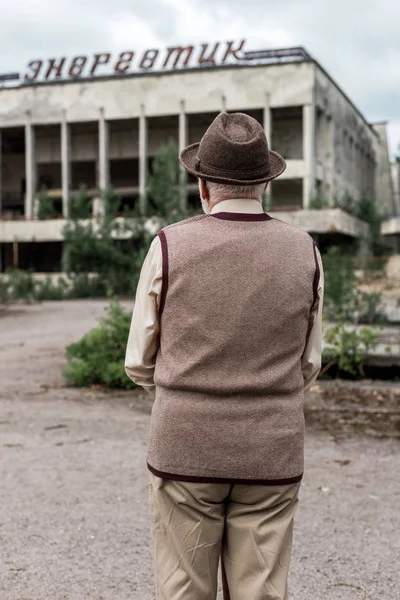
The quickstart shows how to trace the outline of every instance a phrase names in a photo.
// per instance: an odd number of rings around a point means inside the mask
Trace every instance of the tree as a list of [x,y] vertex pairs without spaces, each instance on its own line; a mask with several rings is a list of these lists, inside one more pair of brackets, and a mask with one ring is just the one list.
[[354,298],[355,291],[357,287],[357,280],[351,258],[343,253],[339,247],[330,247],[323,257],[324,271],[324,297],[324,305],[327,318],[334,321],[339,320],[352,321],[355,307]]
[[91,201],[87,194],[87,189],[85,185],[81,185],[78,192],[71,198],[70,202],[69,211],[69,215],[72,220],[87,219],[91,218],[92,214],[92,206]]
[[[118,214],[119,200],[111,190],[107,190],[102,193],[103,213],[95,219],[82,221],[77,215],[83,213],[79,210],[72,212],[74,216],[69,219],[64,229],[65,250],[63,259],[64,269],[75,281],[76,287],[81,290],[81,294],[90,295],[91,288],[96,296],[108,294],[131,294],[136,280],[134,274],[136,270],[135,256],[138,242],[142,238],[132,218],[117,219]],[[85,285],[89,293],[84,293]]]
[[178,145],[174,139],[171,139],[161,146],[153,162],[152,171],[148,180],[148,189],[145,213],[148,217],[155,215],[162,220],[163,224],[173,223],[186,218],[189,214],[184,197],[184,187],[182,184]]
[[153,162],[152,172],[149,177],[147,198],[142,212],[138,209],[124,214],[124,218],[118,218],[120,200],[111,189],[102,191],[102,214],[94,219],[88,219],[88,202],[86,190],[82,188],[71,204],[70,217],[64,229],[65,250],[63,259],[64,269],[74,280],[74,288],[79,291],[79,296],[102,295],[132,295],[136,288],[142,264],[155,233],[149,231],[148,223],[150,218],[155,218],[158,228],[189,216],[188,212],[182,201],[183,193],[180,177],[180,169],[177,144],[173,139],[160,148]]
[[51,218],[56,216],[56,211],[54,205],[53,200],[49,197],[48,192],[46,187],[42,187],[39,197],[38,206],[38,213],[37,215],[39,220],[43,220]]

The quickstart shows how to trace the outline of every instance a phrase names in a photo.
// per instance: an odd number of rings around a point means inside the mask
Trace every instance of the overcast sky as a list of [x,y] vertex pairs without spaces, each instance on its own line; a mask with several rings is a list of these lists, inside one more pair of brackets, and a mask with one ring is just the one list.
[[389,120],[390,124],[390,146],[392,154],[400,143],[400,2],[396,0],[273,0],[63,0],[0,0],[0,73],[14,70],[23,71],[28,61],[34,58],[45,58],[108,51],[137,50],[168,45],[247,39],[246,49],[266,49],[300,45],[305,47],[333,77],[361,110],[369,121]]

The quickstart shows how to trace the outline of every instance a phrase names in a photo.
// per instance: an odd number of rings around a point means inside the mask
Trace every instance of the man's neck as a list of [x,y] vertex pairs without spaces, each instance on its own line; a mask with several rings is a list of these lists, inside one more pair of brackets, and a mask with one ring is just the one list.
[[223,212],[243,213],[254,214],[259,214],[264,212],[262,205],[260,200],[254,199],[227,199],[219,202],[212,207],[210,214],[213,214]]

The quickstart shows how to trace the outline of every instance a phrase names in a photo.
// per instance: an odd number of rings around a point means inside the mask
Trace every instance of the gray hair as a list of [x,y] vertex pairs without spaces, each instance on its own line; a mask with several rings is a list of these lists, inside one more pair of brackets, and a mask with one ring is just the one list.
[[214,201],[217,200],[240,198],[252,198],[256,197],[261,200],[264,190],[266,184],[265,183],[254,185],[229,185],[210,182],[206,181],[207,188]]

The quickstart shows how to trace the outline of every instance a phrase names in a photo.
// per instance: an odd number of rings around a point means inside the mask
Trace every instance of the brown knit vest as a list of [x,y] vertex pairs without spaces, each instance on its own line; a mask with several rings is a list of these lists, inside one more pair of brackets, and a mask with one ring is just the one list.
[[163,256],[163,282],[161,304],[161,331],[155,371],[156,396],[152,412],[148,460],[149,469],[159,477],[188,481],[205,481],[278,485],[299,481],[303,473],[303,446],[304,436],[302,355],[305,347],[312,305],[315,301],[319,276],[314,244],[309,235],[287,224],[263,214],[218,213],[214,215],[203,215],[166,227],[159,233]]

